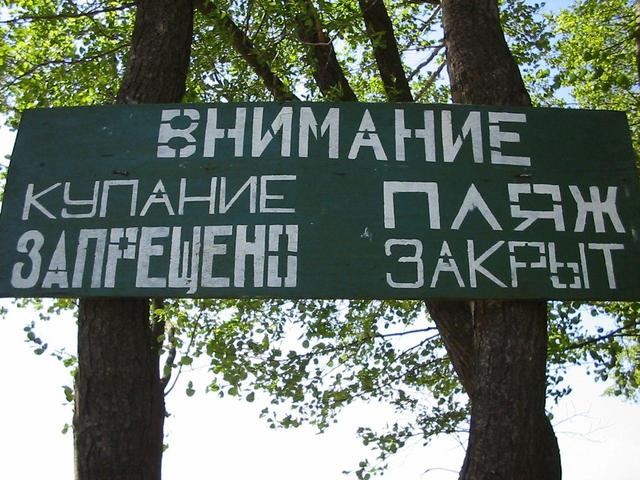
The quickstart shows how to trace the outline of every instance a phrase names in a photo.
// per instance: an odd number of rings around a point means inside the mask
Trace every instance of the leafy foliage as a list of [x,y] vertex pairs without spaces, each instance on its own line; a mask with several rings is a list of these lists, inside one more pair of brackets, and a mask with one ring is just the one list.
[[581,0],[575,2],[571,8],[563,11],[557,16],[555,30],[558,37],[554,54],[550,60],[552,65],[559,70],[555,81],[556,87],[566,87],[581,108],[622,110],[628,112],[632,133],[632,137],[637,150],[640,145],[640,91],[638,87],[638,73],[635,58],[638,33],[634,10],[634,2],[627,0]]
[[113,101],[129,44],[129,39],[132,21],[131,3],[113,2],[32,0],[28,2],[7,2],[3,16],[7,17],[0,27],[0,79],[3,101],[0,105],[0,112],[11,114],[28,108],[109,103]]
[[[377,461],[362,460],[355,474],[361,479],[383,467],[388,457],[414,438],[426,442],[437,435],[465,431],[470,409],[435,327],[421,302],[391,301],[173,300],[154,305],[153,314],[163,347],[163,381],[168,392],[174,389],[176,378],[197,360],[206,362],[212,375],[208,391],[256,401],[255,391],[267,392],[272,402],[261,412],[270,426],[294,427],[306,422],[325,430],[343,407],[359,401],[385,401],[398,411],[400,420],[382,432],[363,426],[358,433],[377,453]],[[133,19],[133,2],[109,0],[27,0],[3,3],[0,31],[0,109],[16,126],[20,112],[27,108],[112,103],[126,60]],[[634,44],[636,30],[631,3],[623,0],[580,1],[557,17],[541,16],[541,4],[520,0],[501,1],[503,29],[535,100],[541,104],[560,104],[567,101],[556,94],[569,88],[578,105],[590,108],[617,108],[630,112],[636,142],[640,141]],[[222,27],[221,17],[231,19],[246,35],[260,64],[268,67],[295,95],[307,100],[327,100],[313,79],[313,63],[292,19],[301,0],[236,0],[215,2],[215,12],[204,1],[195,18],[190,74],[185,102],[270,100],[269,91],[233,44],[233,32]],[[588,328],[582,318],[592,309],[572,303],[550,305],[549,394],[555,400],[571,392],[563,377],[568,365],[587,364],[598,379],[615,381],[610,393],[638,400],[640,379],[638,335],[640,307],[635,303],[593,304],[593,314],[613,316],[614,326]],[[429,2],[386,1],[413,95],[418,102],[448,102],[449,90],[442,78],[446,66],[439,7]],[[354,93],[361,101],[386,101],[385,93],[356,0],[332,1],[317,0],[318,16]],[[32,306],[40,311],[40,322],[64,310],[76,308],[72,300],[17,300],[18,307]],[[38,354],[48,350],[33,321],[24,331]],[[53,352],[73,370],[76,358],[63,352]],[[185,394],[192,396],[198,387],[189,381]],[[63,389],[68,401],[73,392]]]
[[[243,397],[251,403],[257,390],[267,392],[271,401],[261,414],[271,426],[289,428],[309,422],[322,431],[331,425],[342,408],[357,401],[382,401],[391,405],[402,419],[390,426],[388,431],[378,432],[364,426],[358,431],[363,441],[378,451],[378,463],[366,463],[359,470],[361,475],[384,464],[386,459],[413,438],[421,438],[425,443],[439,434],[458,432],[466,428],[468,405],[434,325],[427,317],[423,303],[407,301],[343,301],[223,300],[170,301],[162,311],[169,325],[177,329],[176,338],[187,338],[174,344],[180,351],[174,367],[189,365],[197,358],[205,358],[213,377],[207,389],[221,396]],[[195,389],[191,383],[187,395]]]
[[551,70],[547,60],[552,51],[552,44],[553,36],[551,19],[541,13],[543,4],[528,2],[524,0],[514,0],[507,2],[503,2],[503,8],[501,12],[501,19],[511,52],[520,68],[523,79],[532,98],[534,105],[556,105],[560,102],[555,96],[556,90],[550,80]]
[[569,364],[581,364],[587,366],[587,372],[593,375],[596,380],[604,382],[612,380],[614,384],[607,388],[607,394],[623,397],[636,402],[640,402],[640,357],[638,353],[640,349],[640,305],[636,302],[597,302],[590,305],[584,305],[569,302],[557,305],[552,314],[553,318],[550,351],[552,365],[556,365],[556,382],[563,382],[562,373]]
[[[571,7],[560,12],[555,20],[555,47],[549,60],[550,64],[557,72],[553,86],[563,92],[569,91],[578,106],[584,108],[621,110],[627,113],[636,152],[640,146],[640,98],[638,66],[636,62],[636,50],[639,38],[635,7],[635,2],[626,0],[577,0]],[[565,328],[556,330],[551,349],[558,365],[564,357],[568,362],[587,364],[589,372],[602,381],[613,380],[616,384],[608,389],[608,393],[639,401],[638,386],[640,367],[640,328],[637,303],[611,302],[582,306],[572,303],[557,304],[555,319]],[[587,311],[593,317],[600,318],[607,317],[613,321],[599,320],[594,328],[586,330],[583,319]]]

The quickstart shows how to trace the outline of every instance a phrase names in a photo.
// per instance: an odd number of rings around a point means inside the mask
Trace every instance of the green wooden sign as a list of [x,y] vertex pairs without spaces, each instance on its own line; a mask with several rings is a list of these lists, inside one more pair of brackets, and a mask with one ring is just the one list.
[[351,298],[473,298],[640,299],[640,190],[624,113],[616,112],[446,105],[265,103],[261,104],[161,105],[42,109],[25,111],[10,166],[0,224],[0,296],[97,296]]

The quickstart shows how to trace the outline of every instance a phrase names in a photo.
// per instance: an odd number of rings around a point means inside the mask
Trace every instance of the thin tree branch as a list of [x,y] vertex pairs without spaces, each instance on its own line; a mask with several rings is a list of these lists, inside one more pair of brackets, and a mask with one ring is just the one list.
[[385,334],[378,334],[377,337],[382,338],[401,336],[407,335],[415,333],[420,333],[432,331],[437,330],[437,328],[435,327],[431,327],[429,328],[417,329],[404,331],[402,332],[396,332]]
[[426,20],[416,15],[411,16],[413,20],[417,23],[421,23],[423,25],[419,29],[419,33],[424,33],[425,30],[430,27],[433,22],[441,11],[441,7],[438,5],[432,12],[430,16]]
[[433,60],[443,48],[444,44],[439,45],[435,46],[432,52],[427,59],[419,64],[410,74],[407,79],[408,83],[425,67],[433,61]]
[[[173,369],[173,365],[177,354],[177,349],[175,343],[175,338],[176,330],[174,326],[169,329],[167,337],[167,341],[170,346],[165,363],[164,364],[161,381],[161,387],[163,392],[165,391],[171,379]],[[165,393],[168,394],[169,392]]]
[[79,58],[65,59],[58,59],[45,61],[34,65],[26,71],[15,77],[9,82],[1,87],[0,91],[5,91],[9,88],[17,83],[22,79],[31,75],[41,68],[49,66],[68,65],[73,65],[93,61],[98,59],[115,53],[131,45],[127,42],[108,50],[92,55]]
[[436,5],[436,7],[433,11],[431,15],[425,22],[427,26],[431,24],[434,21],[441,10],[441,6],[439,2],[439,1],[435,2],[427,2]]
[[636,0],[634,6],[634,11],[633,36],[634,40],[636,49],[635,54],[636,68],[636,72],[638,83],[640,85],[640,0]]
[[[201,310],[194,322],[191,330],[189,336],[189,343],[187,347],[186,352],[188,353],[191,349],[195,340],[196,334],[196,330],[198,326],[202,316],[202,312]],[[165,397],[169,395],[171,391],[175,388],[180,377],[183,369],[184,364],[180,363],[178,370],[172,384],[164,393]],[[166,384],[162,386],[166,388]],[[167,380],[167,384],[170,382]]]
[[420,4],[425,4],[423,3],[440,6],[440,0],[407,0],[407,3]]
[[[570,350],[579,349],[583,347],[597,343],[601,341],[617,337],[639,337],[640,333],[637,329],[640,323],[636,322],[636,323],[625,324],[618,328],[611,331],[606,334],[590,338],[582,342],[568,346],[567,349]],[[631,331],[626,332],[627,328]]]
[[419,97],[422,97],[426,92],[437,80],[447,63],[445,59],[434,72],[430,76],[425,83],[421,89],[419,93]]
[[38,21],[55,21],[86,17],[93,17],[105,13],[114,12],[128,9],[135,6],[135,2],[131,2],[119,6],[107,7],[101,9],[72,12],[63,12],[58,14],[23,16],[0,21],[0,24],[14,24],[23,22]]

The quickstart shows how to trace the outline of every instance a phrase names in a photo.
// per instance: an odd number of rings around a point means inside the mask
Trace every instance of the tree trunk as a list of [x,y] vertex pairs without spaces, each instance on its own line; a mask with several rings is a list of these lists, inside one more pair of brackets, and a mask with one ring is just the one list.
[[[123,479],[160,480],[161,466],[163,445],[164,401],[159,368],[159,347],[149,318],[149,301],[145,299],[80,299],[78,322],[78,372],[76,378],[74,429],[76,480]],[[189,62],[193,20],[193,0],[138,0],[131,50],[117,99],[117,103],[147,103],[180,102],[184,94]]]
[[117,103],[165,103],[180,102],[184,96],[186,81],[190,58],[190,52],[193,30],[193,0],[138,0],[135,25],[132,37],[132,45],[125,72],[117,97]]
[[292,101],[300,101],[290,89],[272,70],[268,62],[263,59],[260,51],[256,49],[253,43],[247,34],[234,21],[229,13],[221,10],[220,7],[212,2],[209,2],[204,6],[203,13],[213,19],[217,27],[228,35],[230,42],[234,49],[261,79],[266,87],[271,93],[274,99],[279,102]]
[[160,387],[157,344],[149,325],[149,302],[145,299],[88,299],[80,302],[79,319],[78,354],[80,365],[76,378],[74,433],[76,461],[76,479],[160,479],[164,410],[163,393]]
[[[427,305],[439,328],[454,366],[471,399],[471,424],[468,449],[460,476],[461,480],[515,479],[522,480],[557,480],[561,478],[561,467],[557,441],[545,412],[547,327],[546,305],[544,301],[512,301],[484,300],[469,303],[429,301]],[[496,0],[442,0],[442,6],[449,77],[454,102],[497,105],[530,105],[530,98],[504,38]]]
[[332,41],[325,31],[321,23],[320,18],[312,0],[286,0],[293,14],[298,36],[306,49],[308,62],[312,66],[314,78],[320,90],[327,100],[338,101],[357,101],[357,97],[351,88],[347,79],[337,59],[335,50]]
[[554,479],[553,462],[548,462],[545,444],[547,431],[545,411],[546,377],[545,372],[547,339],[546,326],[546,304],[540,301],[522,302],[483,301],[475,303],[473,348],[474,356],[472,393],[471,398],[471,420],[469,444],[460,479]]
[[371,42],[379,72],[388,98],[392,101],[407,102],[412,102],[413,98],[406,76],[396,40],[392,23],[385,6],[383,0],[359,0],[359,4],[365,24],[367,34]]
[[516,64],[509,50],[502,29],[496,0],[444,0],[442,4],[444,36],[447,53],[447,63],[453,101],[457,103],[468,103],[492,105],[510,105],[531,106],[531,101]]
[[[518,447],[518,455],[523,456],[532,464],[530,476],[523,476],[520,472],[504,478],[557,480],[561,478],[560,456],[556,436],[544,410],[546,345],[546,306],[544,302],[506,302],[492,301],[472,302],[428,300],[426,304],[443,340],[455,370],[472,403],[470,442],[460,479],[496,478],[492,472],[468,472],[469,465],[495,466],[503,463],[488,459],[491,453],[501,459],[514,448],[510,443],[515,433],[526,441]],[[522,458],[513,458],[510,472],[518,471]],[[487,426],[494,418],[504,431],[496,432],[493,425]],[[507,471],[504,465],[494,471]],[[479,379],[479,385],[475,385],[475,378]],[[495,324],[487,324],[495,318]]]

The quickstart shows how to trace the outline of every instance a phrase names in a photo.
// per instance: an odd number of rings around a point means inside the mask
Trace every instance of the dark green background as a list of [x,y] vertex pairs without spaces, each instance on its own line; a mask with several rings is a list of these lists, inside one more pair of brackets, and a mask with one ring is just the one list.
[[[263,132],[283,105],[277,104],[155,105],[41,109],[25,111],[11,162],[0,223],[0,296],[185,296],[186,289],[135,289],[135,262],[119,262],[116,289],[14,289],[9,282],[13,265],[27,257],[16,252],[17,239],[27,230],[37,229],[46,235],[43,274],[61,231],[76,232],[81,228],[181,225],[189,230],[193,225],[299,224],[297,288],[199,288],[195,295],[200,297],[369,298],[543,298],[562,299],[640,299],[640,231],[638,179],[625,114],[618,112],[411,104],[294,104],[292,157],[281,158],[279,138],[274,139],[260,158],[251,158],[251,108],[265,107]],[[237,208],[224,215],[208,215],[203,205],[186,204],[187,216],[157,215],[164,210],[154,206],[146,217],[129,217],[128,202],[110,204],[107,218],[49,220],[33,209],[29,223],[20,221],[27,183],[34,183],[37,193],[53,183],[71,181],[73,198],[89,197],[95,180],[140,179],[138,212],[160,178],[169,192],[177,192],[180,177],[188,178],[188,195],[203,195],[208,189],[211,176],[228,176],[232,193],[250,175],[296,174],[297,180],[273,188],[286,194],[285,206],[294,206],[296,214],[250,214]],[[608,288],[603,262],[590,262],[591,289],[553,289],[547,269],[521,271],[519,288],[499,288],[480,275],[478,288],[460,288],[450,274],[444,273],[436,289],[428,286],[443,240],[448,241],[467,286],[466,239],[474,240],[480,253],[499,240],[556,242],[559,261],[577,261],[577,242],[624,243],[625,251],[613,253],[618,289]],[[467,111],[481,111],[485,127],[489,111],[526,112],[527,124],[503,124],[502,129],[520,132],[520,144],[503,145],[503,152],[532,157],[532,167],[491,165],[487,128],[483,129],[484,163],[474,164],[467,141],[455,162],[443,164],[439,146],[437,163],[424,162],[421,142],[407,141],[406,162],[395,161],[394,108],[404,108],[407,128],[422,128],[423,110],[452,110],[455,118],[464,120]],[[523,220],[510,218],[507,184],[516,182],[547,183],[561,185],[566,232],[555,232],[550,221],[539,221],[523,232],[512,231]],[[584,193],[589,185],[618,186],[617,208],[627,233],[615,233],[607,221],[607,233],[594,233],[593,222],[588,221],[585,233],[572,233],[576,211],[567,185],[578,185]],[[192,108],[199,111],[202,119],[195,133],[199,149],[189,158],[156,158],[156,148],[162,108]],[[311,141],[308,158],[297,157],[297,113],[300,106],[311,106],[320,124],[329,107],[340,108],[340,159],[328,159],[326,140]],[[439,183],[442,229],[429,230],[424,195],[401,195],[397,198],[396,230],[383,228],[383,181],[420,181]],[[234,158],[232,141],[217,141],[215,158],[202,158],[202,144],[207,108],[217,107],[220,125],[233,128],[235,107],[248,108],[244,158]],[[384,244],[388,238],[415,238],[423,241],[426,281],[421,289],[393,289],[384,278],[389,271],[397,282],[415,279],[413,265],[396,263],[397,256],[410,254],[411,249],[396,247],[393,258],[385,257]],[[458,232],[448,229],[470,184],[474,183],[502,225],[503,232],[494,232],[476,213],[469,216]],[[377,161],[366,147],[356,160],[346,157],[365,108],[370,110],[389,160]],[[508,258],[495,255],[483,265],[509,285]],[[62,208],[62,186],[46,197],[46,204]],[[66,257],[72,271],[75,255],[69,236]],[[221,263],[220,268],[229,272],[233,265]],[[169,194],[177,210],[177,194]],[[361,236],[367,227],[370,237]],[[548,209],[548,201],[539,208]]]

